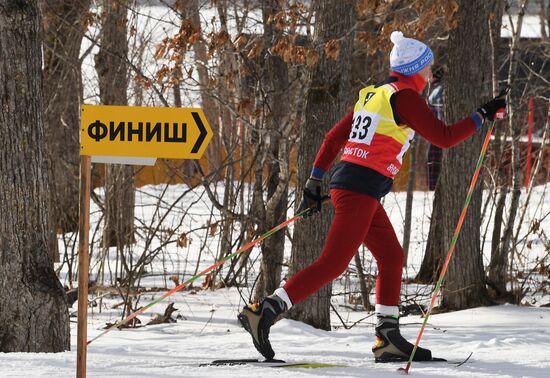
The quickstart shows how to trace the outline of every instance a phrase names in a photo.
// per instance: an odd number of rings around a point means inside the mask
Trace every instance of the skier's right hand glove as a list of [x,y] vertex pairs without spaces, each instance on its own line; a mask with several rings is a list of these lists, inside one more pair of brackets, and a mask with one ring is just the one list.
[[509,88],[505,88],[499,95],[477,109],[477,110],[485,119],[489,121],[493,121],[496,119],[501,119],[505,118],[506,110],[506,94]]
[[298,208],[297,213],[299,213],[305,210],[310,209],[301,216],[308,217],[320,211],[321,209],[323,197],[321,195],[321,181],[311,178],[309,178],[306,183],[305,187],[302,194],[302,199]]

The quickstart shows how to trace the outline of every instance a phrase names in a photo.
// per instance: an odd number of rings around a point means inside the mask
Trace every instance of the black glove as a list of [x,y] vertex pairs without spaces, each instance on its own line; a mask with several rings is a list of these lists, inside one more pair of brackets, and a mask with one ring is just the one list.
[[304,217],[308,217],[315,213],[319,212],[321,209],[323,196],[322,198],[321,193],[321,181],[311,178],[309,178],[306,183],[305,187],[303,191],[302,198],[297,213],[299,213],[307,209],[311,209],[302,215]]
[[503,91],[499,95],[480,107],[476,110],[487,120],[492,121],[499,117],[499,119],[504,118],[506,109],[506,105],[505,92]]

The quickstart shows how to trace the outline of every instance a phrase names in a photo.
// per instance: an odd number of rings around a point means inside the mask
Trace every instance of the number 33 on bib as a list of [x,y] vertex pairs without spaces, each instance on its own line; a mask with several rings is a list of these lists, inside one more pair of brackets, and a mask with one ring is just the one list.
[[359,99],[355,105],[351,131],[342,156],[342,160],[370,168],[390,178],[394,178],[401,168],[403,155],[407,152],[415,132],[406,126],[399,126],[395,121],[390,102],[390,96],[400,89],[398,83],[394,82],[377,87],[371,86],[362,89],[359,94]]

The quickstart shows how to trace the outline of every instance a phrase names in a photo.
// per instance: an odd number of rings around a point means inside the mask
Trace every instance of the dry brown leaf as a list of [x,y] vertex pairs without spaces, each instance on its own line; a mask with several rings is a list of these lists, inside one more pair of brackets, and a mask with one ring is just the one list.
[[252,72],[252,71],[248,66],[246,62],[242,61],[241,62],[239,66],[239,70],[242,76],[244,77],[249,76]]
[[210,288],[212,287],[214,282],[214,278],[212,274],[210,273],[205,276],[205,279],[202,285],[203,288],[206,289]]
[[235,45],[238,49],[242,49],[246,44],[248,41],[248,37],[244,34],[241,33],[236,39],[234,43]]
[[356,35],[358,41],[365,43],[369,43],[372,38],[370,32],[357,32]]
[[218,222],[214,222],[216,223],[210,224],[209,229],[209,234],[210,236],[214,236],[216,234],[218,227]]
[[180,284],[179,278],[175,275],[170,276],[169,279],[176,285],[174,286],[179,286]]
[[156,76],[156,82],[160,84],[165,78],[166,77],[170,75],[171,71],[169,67],[165,65],[163,65],[157,72],[155,76]]
[[95,23],[97,22],[98,18],[97,12],[93,12],[89,11],[82,14],[80,18],[80,24],[83,30],[86,30]]
[[338,40],[334,39],[325,43],[324,48],[325,53],[329,59],[337,60],[340,52],[340,43]]
[[186,247],[190,244],[190,240],[187,236],[186,233],[182,233],[176,242],[176,245],[181,248],[185,248]]
[[180,65],[182,63],[183,59],[183,55],[178,52],[174,52],[170,58],[169,60],[174,62],[176,65]]
[[246,232],[246,239],[247,241],[251,241],[254,237],[256,233],[256,232],[253,226],[249,226]]
[[162,42],[156,45],[156,50],[154,55],[154,59],[157,60],[161,59],[165,54],[167,50],[167,39],[164,39]]
[[255,109],[254,108],[254,104],[252,100],[248,98],[245,98],[240,100],[237,104],[237,112],[241,115],[252,115]]
[[363,17],[367,16],[370,10],[369,5],[369,0],[358,0],[356,4],[356,8],[357,14],[359,17]]
[[306,60],[306,64],[310,67],[314,66],[317,62],[319,58],[319,52],[313,49],[309,49],[307,53]]
[[307,48],[298,46],[293,49],[293,54],[292,58],[293,58],[292,62],[296,64],[303,64],[305,63],[308,50]]
[[198,30],[193,33],[192,32],[191,36],[190,36],[188,41],[189,45],[192,45],[196,43],[196,42],[200,40],[201,36],[201,32]]
[[285,28],[286,24],[286,15],[284,11],[281,11],[276,14],[273,19],[274,19],[275,23],[275,29],[279,31],[283,30]]
[[254,59],[258,57],[261,53],[263,49],[263,43],[262,39],[258,38],[253,42],[252,47],[247,55],[248,60],[249,59]]

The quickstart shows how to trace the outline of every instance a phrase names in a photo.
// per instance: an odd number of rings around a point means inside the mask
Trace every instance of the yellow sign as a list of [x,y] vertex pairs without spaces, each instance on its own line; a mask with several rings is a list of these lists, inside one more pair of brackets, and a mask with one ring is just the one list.
[[81,105],[81,155],[102,156],[147,157],[183,159],[200,159],[212,137],[212,131],[201,109],[195,108],[143,107]]

